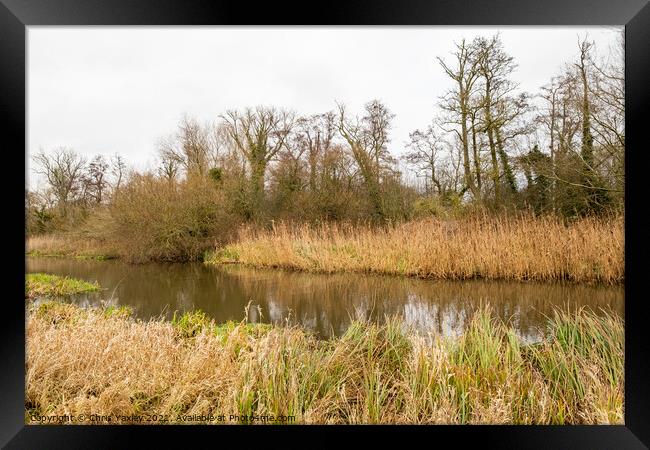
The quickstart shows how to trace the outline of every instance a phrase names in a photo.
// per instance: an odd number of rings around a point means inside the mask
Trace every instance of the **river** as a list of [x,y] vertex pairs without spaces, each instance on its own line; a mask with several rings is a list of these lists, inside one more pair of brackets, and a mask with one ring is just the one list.
[[381,321],[388,315],[401,315],[408,325],[421,333],[438,333],[448,336],[455,336],[462,332],[473,314],[481,304],[489,304],[496,315],[511,325],[525,342],[534,342],[541,339],[545,322],[555,307],[575,309],[584,306],[597,311],[611,311],[624,316],[624,286],[581,285],[565,283],[532,283],[481,281],[436,281],[374,275],[348,274],[314,274],[276,270],[259,270],[233,265],[214,267],[199,263],[130,265],[116,260],[106,261],[27,257],[26,272],[40,272],[69,276],[99,283],[105,289],[98,293],[76,295],[66,300],[85,306],[103,304],[132,306],[136,316],[145,320],[156,317],[172,318],[174,311],[182,312],[199,308],[219,322],[244,319],[248,304],[248,321],[299,324],[323,338],[342,335],[353,318]]

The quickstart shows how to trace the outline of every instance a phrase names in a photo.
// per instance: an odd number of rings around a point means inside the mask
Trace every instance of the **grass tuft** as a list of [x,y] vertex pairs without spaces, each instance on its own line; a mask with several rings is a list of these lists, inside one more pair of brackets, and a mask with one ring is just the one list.
[[96,282],[90,283],[85,281],[72,278],[40,273],[26,274],[25,289],[25,298],[66,296],[80,293],[100,291],[100,285]]

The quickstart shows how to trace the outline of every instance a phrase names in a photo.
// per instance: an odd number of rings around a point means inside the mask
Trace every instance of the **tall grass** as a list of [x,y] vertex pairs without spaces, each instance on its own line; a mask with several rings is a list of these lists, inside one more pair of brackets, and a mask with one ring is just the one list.
[[580,310],[577,314],[557,313],[549,320],[546,341],[532,345],[523,345],[512,330],[493,318],[488,308],[475,314],[465,334],[456,340],[413,335],[398,318],[388,319],[383,325],[355,321],[341,338],[321,342],[300,328],[231,323],[220,327],[198,312],[167,322],[159,320],[141,322],[122,314],[108,314],[56,302],[30,307],[27,323],[26,421],[38,422],[37,415],[94,414],[112,418],[113,422],[135,422],[126,416],[142,414],[157,415],[172,423],[187,423],[187,416],[225,415],[225,422],[239,422],[230,416],[271,415],[294,416],[297,423],[555,423],[570,424],[623,423],[623,322],[616,316]]
[[326,224],[318,226],[280,224],[269,231],[246,227],[241,231],[237,242],[215,251],[208,261],[212,263],[237,262],[257,267],[273,267],[320,272],[348,271],[403,275],[426,278],[455,279],[477,278],[550,281],[555,280],[569,280],[583,282],[620,283],[624,277],[624,222],[622,216],[603,219],[587,218],[566,224],[558,217],[535,217],[523,215],[514,217],[471,217],[455,221],[425,220],[404,223],[380,229],[372,227]]
[[116,257],[117,253],[116,249],[104,240],[84,238],[72,233],[60,233],[56,234],[39,235],[29,236],[26,240],[26,254],[34,256],[51,256],[83,258],[98,259],[107,259]]

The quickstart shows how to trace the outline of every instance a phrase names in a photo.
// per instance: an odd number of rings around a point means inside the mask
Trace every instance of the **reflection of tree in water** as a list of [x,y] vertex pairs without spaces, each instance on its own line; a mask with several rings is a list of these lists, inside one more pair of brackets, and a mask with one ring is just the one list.
[[595,310],[612,308],[622,314],[623,298],[623,287],[600,287],[563,284],[500,283],[476,281],[462,282],[443,282],[375,276],[364,276],[345,274],[322,275],[276,271],[261,271],[239,267],[230,267],[225,270],[232,276],[239,279],[245,295],[257,299],[266,305],[272,305],[276,311],[283,311],[285,317],[289,310],[298,322],[313,329],[323,336],[342,333],[353,317],[381,321],[388,315],[401,315],[406,323],[421,331],[455,335],[460,334],[481,304],[489,304],[495,314],[515,328],[525,338],[536,340],[539,336],[538,330],[545,324],[544,314],[550,315],[554,306],[568,306],[574,309],[585,304]]
[[538,337],[537,330],[545,324],[544,314],[551,315],[553,306],[566,306],[573,308],[584,305],[594,310],[614,308],[619,314],[623,314],[623,287],[601,287],[582,285],[470,281],[460,282],[431,281],[394,277],[347,274],[324,275],[270,270],[258,270],[235,266],[215,268],[197,264],[150,264],[134,266],[115,261],[84,261],[49,258],[28,258],[28,271],[41,271],[99,282],[107,290],[98,295],[81,297],[76,300],[91,304],[112,297],[113,303],[132,305],[141,318],[157,317],[163,311],[168,318],[175,310],[184,311],[200,308],[219,322],[243,319],[246,306],[250,301],[249,320],[282,323],[289,317],[291,323],[298,323],[311,329],[321,336],[341,335],[354,318],[382,321],[388,315],[401,315],[407,324],[422,332],[455,335],[461,332],[480,305],[489,304],[495,315],[511,324],[523,337],[534,340]]

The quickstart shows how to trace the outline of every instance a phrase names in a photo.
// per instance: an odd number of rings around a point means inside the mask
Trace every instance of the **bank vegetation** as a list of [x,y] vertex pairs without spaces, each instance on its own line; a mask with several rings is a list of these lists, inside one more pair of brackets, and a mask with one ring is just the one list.
[[205,258],[209,264],[240,263],[254,267],[287,269],[329,273],[346,271],[409,276],[423,278],[460,280],[473,278],[546,281],[568,280],[576,282],[622,283],[624,278],[624,220],[619,216],[604,218],[584,218],[567,225],[555,216],[538,217],[523,215],[497,217],[489,216],[464,218],[459,220],[441,220],[429,219],[409,222],[379,229],[375,227],[328,224],[318,226],[281,224],[270,230],[244,228],[234,243],[217,250]]
[[216,325],[199,312],[189,313],[171,322],[161,320],[141,321],[133,319],[125,309],[82,309],[70,304],[49,302],[31,306],[27,317],[26,422],[38,423],[40,416],[95,415],[101,423],[131,423],[138,417],[156,417],[154,423],[202,423],[198,417],[225,415],[225,422],[241,423],[229,416],[293,416],[296,423],[573,424],[623,424],[624,403],[624,328],[620,317],[581,310],[576,314],[557,313],[549,319],[544,342],[524,345],[512,329],[492,317],[488,308],[477,313],[462,336],[451,341],[438,336],[419,336],[409,331],[397,317],[380,324],[354,321],[342,337],[322,342],[301,328],[240,323]]

